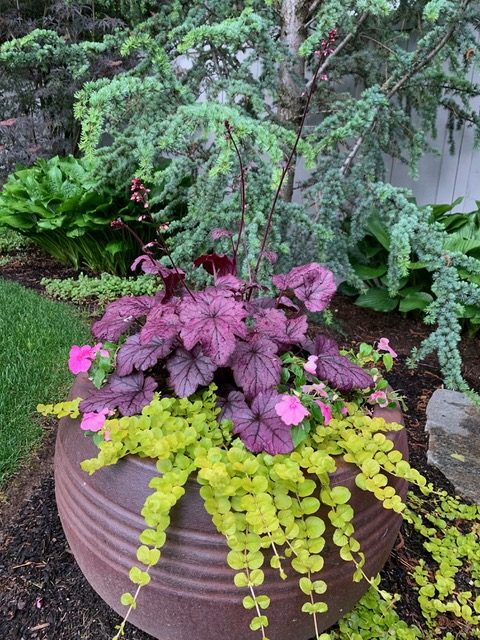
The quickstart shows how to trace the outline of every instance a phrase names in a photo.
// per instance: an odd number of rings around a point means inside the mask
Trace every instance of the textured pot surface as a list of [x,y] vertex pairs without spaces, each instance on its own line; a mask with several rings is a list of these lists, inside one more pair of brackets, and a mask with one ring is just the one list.
[[[140,513],[147,495],[151,493],[147,483],[157,474],[153,460],[130,456],[89,476],[79,468],[82,460],[96,455],[97,449],[79,428],[79,422],[64,418],[59,427],[55,457],[56,498],[61,521],[71,549],[84,575],[100,596],[122,616],[127,609],[120,604],[121,593],[133,590],[127,572],[136,562],[139,534],[145,527]],[[241,601],[246,592],[233,584],[234,571],[226,565],[227,547],[223,537],[216,530],[204,508],[197,482],[187,483],[186,493],[172,511],[171,520],[160,561],[151,571],[152,582],[141,590],[137,606],[129,621],[159,640],[251,640],[259,634],[250,630],[249,625],[253,612],[244,610]],[[354,481],[357,470],[341,460],[337,460],[337,471],[332,477],[332,484],[347,486],[352,494],[355,534],[367,559],[365,569],[366,575],[373,576],[379,572],[389,556],[401,524],[401,517],[385,509],[370,493],[359,490]],[[301,613],[301,606],[307,599],[298,587],[298,576],[290,569],[288,580],[282,581],[276,572],[265,565],[265,583],[256,591],[270,596],[268,637],[272,640],[307,640],[314,635],[311,615]],[[331,540],[331,530],[326,527],[325,566],[319,576],[328,583],[328,591],[320,598],[328,603],[328,612],[318,617],[323,631],[352,608],[369,586],[366,582],[352,583],[352,565],[340,559],[337,548]],[[407,447],[405,430],[390,434],[396,446],[406,457]],[[70,397],[86,396],[90,388],[84,379],[78,378]],[[390,421],[401,421],[401,414],[397,410],[378,412]],[[392,484],[404,498],[407,489],[406,482],[395,480]]]

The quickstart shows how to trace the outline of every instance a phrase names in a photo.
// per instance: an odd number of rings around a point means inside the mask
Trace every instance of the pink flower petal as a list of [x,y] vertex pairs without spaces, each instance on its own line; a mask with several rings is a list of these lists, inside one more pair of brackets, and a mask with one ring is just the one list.
[[311,355],[303,366],[304,370],[313,375],[317,374],[316,373],[318,358],[318,357],[319,356]]
[[298,397],[294,395],[283,395],[281,401],[275,405],[275,410],[277,414],[286,425],[299,425],[309,414],[308,410],[304,407]]
[[317,383],[319,384],[303,385],[302,385],[301,389],[303,392],[308,394],[315,393],[320,396],[326,398],[328,398],[328,394],[325,390],[325,384],[323,383]]
[[95,356],[93,348],[88,345],[79,346],[73,345],[70,350],[68,364],[70,371],[75,374],[88,371]]
[[324,420],[324,424],[327,426],[332,418],[332,411],[330,406],[326,404],[319,400],[317,400],[316,403],[319,407],[321,411]]
[[378,350],[387,352],[394,358],[396,358],[398,354],[393,350],[389,343],[389,339],[384,337],[383,337],[378,341],[377,348]]
[[105,409],[100,412],[88,412],[84,414],[80,425],[80,429],[88,431],[97,432],[104,426],[106,420],[106,416],[109,410]]
[[378,391],[374,392],[369,396],[368,401],[371,404],[377,404],[381,407],[386,407],[388,404],[388,399],[386,393],[383,391]]

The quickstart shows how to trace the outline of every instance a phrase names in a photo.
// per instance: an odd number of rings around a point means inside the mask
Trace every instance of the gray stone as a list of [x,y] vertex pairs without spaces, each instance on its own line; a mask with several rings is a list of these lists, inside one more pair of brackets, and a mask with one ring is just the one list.
[[427,420],[426,429],[429,434],[428,462],[438,468],[453,484],[458,495],[480,504],[480,409],[472,405],[470,401],[461,393],[443,389],[439,389],[434,392],[427,406]]

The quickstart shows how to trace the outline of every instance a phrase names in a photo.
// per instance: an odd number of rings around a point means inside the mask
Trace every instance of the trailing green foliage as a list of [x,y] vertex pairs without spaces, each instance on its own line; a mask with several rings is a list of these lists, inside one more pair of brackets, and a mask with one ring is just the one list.
[[103,273],[97,278],[80,273],[78,278],[54,279],[44,278],[40,281],[49,295],[60,300],[78,303],[95,302],[102,305],[123,296],[154,295],[160,287],[158,280],[154,277],[146,274],[133,278],[125,278]]
[[84,266],[95,272],[106,271],[112,273],[126,274],[132,261],[138,253],[138,245],[130,235],[121,230],[117,232],[110,228],[110,222],[119,215],[130,222],[141,234],[144,242],[148,242],[155,234],[152,228],[137,221],[138,214],[126,191],[122,195],[107,187],[95,187],[91,174],[91,167],[86,160],[78,160],[70,156],[65,158],[55,157],[47,161],[40,159],[30,168],[19,168],[6,182],[0,195],[0,226],[6,226],[25,235],[48,253],[64,263],[73,265],[77,269]]
[[[406,508],[383,472],[388,472],[415,482],[427,492],[426,482],[402,457],[385,435],[386,431],[402,429],[400,425],[387,423],[381,418],[371,418],[352,406],[350,415],[341,419],[332,419],[328,425],[313,425],[308,437],[291,454],[273,456],[264,452],[254,455],[232,434],[230,421],[217,422],[216,386],[212,385],[208,390],[191,399],[165,398],[157,397],[142,410],[142,415],[107,420],[102,431],[108,430],[109,441],[100,436],[98,457],[82,462],[83,470],[91,473],[131,453],[154,458],[162,475],[149,483],[154,492],[147,498],[142,513],[148,527],[140,536],[139,561],[145,568],[135,567],[130,573],[131,582],[140,587],[149,582],[148,569],[159,560],[171,509],[184,493],[183,487],[192,473],[201,485],[200,493],[217,529],[224,534],[229,550],[226,562],[236,571],[235,584],[239,587],[248,587],[251,595],[244,599],[244,606],[254,612],[250,629],[263,631],[267,625],[268,594],[261,594],[266,548],[271,554],[270,564],[283,578],[286,565],[299,575],[299,587],[305,595],[304,612],[316,617],[328,609],[321,597],[329,586],[316,575],[323,566],[325,521],[317,513],[321,504],[328,506],[328,519],[334,528],[333,541],[342,559],[355,564],[354,581],[367,580],[362,568],[366,559],[355,537],[352,521],[354,512],[349,503],[351,493],[346,487],[330,485],[329,474],[336,470],[335,455],[358,466],[357,484],[366,491],[372,491],[385,508],[400,513]],[[45,413],[78,415],[78,400],[53,407],[38,407]],[[130,607],[136,604],[136,594],[124,594],[122,602]]]
[[[413,258],[410,262],[408,274],[401,279],[396,295],[391,296],[388,289],[388,264],[391,247],[391,238],[387,225],[379,220],[378,214],[373,213],[368,222],[366,235],[349,253],[351,264],[356,276],[360,280],[363,291],[356,299],[357,305],[383,312],[387,312],[398,308],[400,312],[422,311],[428,308],[434,298],[432,294],[432,277],[425,264]],[[476,259],[480,259],[480,213],[478,209],[468,213],[452,213],[452,209],[461,202],[460,198],[450,205],[430,205],[427,211],[429,215],[428,222],[434,229],[441,225],[446,232],[443,241],[445,255],[451,252],[464,254]],[[476,333],[480,324],[480,307],[473,305],[458,305],[457,316],[469,325],[471,333]],[[480,284],[480,275],[472,275],[466,270],[460,270],[459,275],[467,282]],[[344,284],[340,291],[349,294],[356,294],[360,289]]]
[[[139,416],[108,419],[103,430],[108,430],[110,441],[97,434],[98,456],[82,463],[84,470],[91,473],[132,453],[155,458],[160,475],[149,483],[154,492],[147,498],[142,512],[147,528],[141,533],[136,565],[129,573],[137,592],[122,595],[122,604],[135,608],[139,589],[150,582],[149,569],[160,561],[171,509],[183,495],[185,482],[192,477],[200,483],[200,493],[217,529],[224,534],[229,548],[227,562],[236,572],[235,585],[251,591],[242,604],[253,613],[251,628],[263,632],[268,622],[268,593],[262,593],[263,569],[267,557],[281,577],[293,569],[299,576],[299,587],[305,595],[304,611],[316,617],[326,610],[321,597],[330,586],[315,575],[322,568],[325,539],[325,521],[317,514],[321,504],[327,506],[334,530],[332,543],[337,546],[340,557],[356,565],[354,580],[365,578],[362,569],[364,557],[355,537],[349,489],[330,485],[329,475],[335,471],[337,455],[358,467],[356,483],[363,490],[373,492],[386,508],[396,510],[425,539],[424,546],[438,569],[433,576],[422,558],[411,573],[419,586],[418,599],[424,619],[421,628],[403,621],[395,611],[395,603],[401,599],[402,594],[390,594],[382,589],[379,578],[369,579],[372,587],[352,611],[339,621],[338,630],[316,635],[321,640],[412,640],[419,638],[434,640],[441,631],[440,615],[463,622],[455,640],[472,640],[479,637],[480,579],[478,560],[480,545],[480,512],[478,507],[464,504],[427,484],[423,477],[407,463],[384,435],[387,430],[401,428],[358,413],[317,426],[291,455],[252,454],[231,432],[229,422],[218,423],[214,384],[208,390],[189,399],[155,397]],[[388,483],[388,474],[407,479],[421,489],[420,495],[409,494],[406,506]],[[45,413],[78,418],[78,400],[39,408]],[[470,590],[458,588],[470,580]],[[446,633],[443,640],[453,640],[452,633]],[[115,638],[121,637],[123,624]]]
[[[139,53],[138,65],[112,79],[87,83],[77,95],[76,115],[83,123],[81,149],[96,162],[99,171],[123,180],[139,167],[142,176],[154,186],[158,178],[152,170],[157,158],[168,153],[173,159],[165,174],[173,180],[185,167],[197,177],[189,190],[188,213],[172,225],[176,241],[170,245],[174,257],[183,266],[195,255],[209,249],[208,231],[217,226],[234,228],[239,202],[237,183],[238,169],[234,147],[224,135],[223,121],[229,119],[247,169],[247,239],[240,261],[248,274],[271,203],[271,196],[300,116],[307,75],[316,63],[314,53],[333,26],[338,28],[334,52],[324,63],[326,78],[320,82],[309,117],[309,127],[297,151],[312,173],[303,182],[298,171],[285,186],[273,225],[269,248],[280,252],[279,268],[286,270],[296,261],[323,260],[355,286],[361,285],[348,257],[368,231],[368,221],[373,210],[392,238],[386,284],[390,295],[396,296],[414,261],[422,262],[430,275],[435,302],[428,308],[427,321],[438,326],[414,356],[419,358],[437,350],[447,385],[465,390],[457,347],[460,333],[459,305],[476,315],[480,296],[477,280],[480,262],[456,248],[445,250],[446,234],[442,225],[430,225],[428,212],[411,203],[411,194],[385,183],[383,152],[405,160],[414,175],[419,157],[430,148],[427,136],[435,135],[438,108],[446,108],[452,148],[454,128],[470,123],[478,133],[479,117],[469,100],[479,94],[478,86],[467,80],[476,49],[474,26],[479,18],[480,6],[470,0],[457,2],[418,0],[396,3],[379,0],[330,0],[308,6],[298,0],[280,4],[255,0],[236,3],[214,0],[210,3],[177,1],[146,17],[128,33],[119,34],[119,44],[124,54]],[[104,131],[114,139],[110,146],[97,146]],[[303,202],[292,201],[293,187],[303,190]],[[363,90],[353,95],[349,88],[351,79]],[[413,304],[411,296],[403,306]]]
[[38,400],[48,400],[66,393],[71,382],[71,377],[66,366],[59,366],[59,362],[63,362],[72,342],[81,344],[88,336],[88,325],[80,315],[66,306],[46,300],[35,293],[13,283],[0,279],[0,326],[5,329],[0,332],[0,352],[2,356],[2,365],[0,369],[0,485],[6,476],[13,472],[19,461],[27,455],[33,443],[41,437],[42,431],[38,420],[34,415]]

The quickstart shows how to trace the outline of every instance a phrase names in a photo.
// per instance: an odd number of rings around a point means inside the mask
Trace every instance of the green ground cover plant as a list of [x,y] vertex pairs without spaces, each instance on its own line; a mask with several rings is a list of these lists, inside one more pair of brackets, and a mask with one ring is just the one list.
[[13,283],[0,279],[0,351],[2,359],[0,370],[0,485],[13,470],[20,460],[27,455],[32,444],[40,438],[42,432],[39,421],[35,414],[35,408],[38,401],[46,397],[53,398],[58,396],[59,391],[64,393],[71,382],[71,376],[62,361],[72,341],[84,340],[88,335],[87,324],[79,313],[61,304],[46,300],[35,293]]
[[23,235],[9,228],[0,226],[0,257],[5,257],[5,255],[21,251],[32,245],[31,241]]
[[119,276],[103,273],[98,277],[89,276],[81,273],[77,278],[54,279],[44,278],[40,281],[50,296],[60,300],[77,303],[96,302],[101,305],[121,297],[131,295],[154,295],[161,285],[153,275],[144,274],[134,278],[123,278]]

